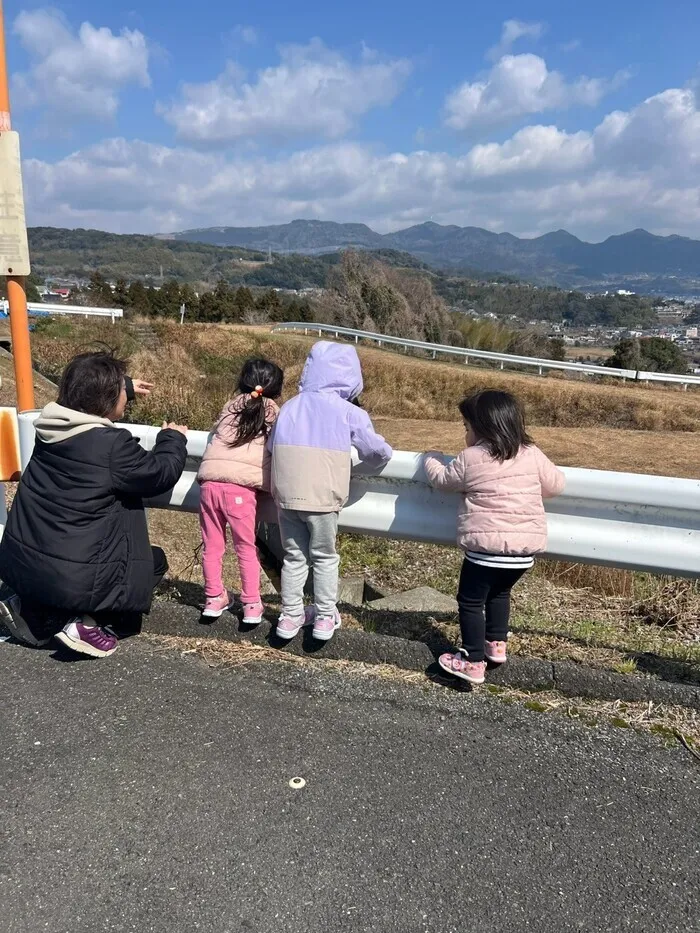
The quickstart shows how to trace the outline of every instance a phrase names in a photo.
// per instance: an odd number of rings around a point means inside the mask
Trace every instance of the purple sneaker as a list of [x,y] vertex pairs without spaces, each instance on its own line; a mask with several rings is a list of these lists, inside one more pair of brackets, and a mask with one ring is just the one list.
[[313,637],[318,640],[327,641],[332,638],[336,630],[341,627],[341,617],[339,612],[336,608],[332,616],[322,617],[317,616],[314,623],[313,632]]
[[70,622],[55,636],[60,642],[76,652],[95,658],[102,658],[113,654],[118,644],[118,639],[98,626],[87,626],[80,619],[75,619]]
[[276,630],[277,636],[285,640],[290,640],[295,637],[302,628],[307,627],[314,624],[315,611],[313,606],[307,606],[304,610],[304,614],[299,616],[293,616],[283,613],[279,618]]

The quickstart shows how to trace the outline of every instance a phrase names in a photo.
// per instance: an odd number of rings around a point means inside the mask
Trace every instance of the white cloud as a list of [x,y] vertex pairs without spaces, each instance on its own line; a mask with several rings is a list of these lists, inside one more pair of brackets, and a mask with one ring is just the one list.
[[700,227],[700,110],[692,90],[671,89],[645,100],[631,111],[610,113],[595,130],[567,133],[553,126],[527,126],[502,143],[479,144],[456,156],[442,152],[379,153],[367,146],[342,142],[311,148],[278,158],[244,157],[116,139],[77,152],[53,164],[33,159],[24,162],[29,222],[65,226],[91,226],[120,231],[154,232],[205,226],[280,223],[299,217],[365,222],[382,232],[433,218],[436,222],[467,224],[529,236],[563,227],[592,240],[641,225],[656,232],[696,236]]
[[184,85],[181,100],[160,109],[166,120],[174,126],[180,139],[190,142],[205,142],[223,145],[244,139],[265,138],[279,141],[312,136],[338,138],[350,130],[358,117],[375,107],[389,104],[399,93],[411,69],[410,63],[405,59],[384,61],[369,50],[364,50],[360,60],[353,62],[316,39],[304,46],[294,45],[282,47],[280,64],[260,71],[252,82],[246,82],[238,66],[232,64],[213,82]]
[[245,44],[252,45],[256,45],[258,41],[258,33],[255,27],[240,25],[235,28],[235,33]]
[[19,107],[45,107],[47,116],[53,123],[67,118],[111,120],[117,112],[119,91],[130,85],[149,86],[150,80],[148,69],[149,51],[146,39],[140,31],[124,29],[117,36],[107,27],[98,28],[85,21],[75,33],[62,14],[52,9],[39,9],[19,13],[12,28],[30,58],[30,71],[13,75],[13,85]]
[[581,77],[570,83],[558,72],[549,70],[543,58],[528,53],[519,55],[506,55],[499,60],[483,80],[464,83],[447,97],[445,109],[446,124],[457,130],[492,128],[525,116],[550,110],[563,110],[575,105],[594,106],[627,76],[622,72],[610,81],[598,78]]
[[522,38],[539,39],[545,31],[545,24],[540,22],[527,22],[511,19],[503,23],[501,36],[498,44],[489,49],[486,57],[495,62],[510,51],[515,43]]

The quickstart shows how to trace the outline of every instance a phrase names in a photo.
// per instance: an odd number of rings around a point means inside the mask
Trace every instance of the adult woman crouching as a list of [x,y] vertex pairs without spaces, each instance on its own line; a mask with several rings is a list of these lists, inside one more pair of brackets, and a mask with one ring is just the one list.
[[[35,449],[20,482],[0,546],[0,577],[16,594],[0,605],[0,619],[21,641],[38,646],[47,642],[52,634],[71,650],[94,657],[112,655],[119,641],[112,631],[127,617],[149,611],[154,588],[168,569],[163,550],[150,546],[143,499],[170,491],[183,473],[186,457],[186,426],[164,424],[152,451],[146,452],[129,432],[114,425],[122,417],[134,385],[146,392],[151,386],[132,382],[126,375],[126,363],[107,353],[86,353],[75,357],[66,368],[60,383],[58,401],[45,406],[36,423]],[[61,630],[50,632],[50,619],[66,621]]]

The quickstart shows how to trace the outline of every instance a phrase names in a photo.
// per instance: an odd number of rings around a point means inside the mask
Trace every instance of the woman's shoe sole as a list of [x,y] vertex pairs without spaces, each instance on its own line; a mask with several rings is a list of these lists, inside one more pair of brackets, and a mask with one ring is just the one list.
[[71,639],[66,633],[61,631],[54,636],[65,646],[78,653],[95,658],[103,658],[112,655],[116,650],[117,646],[109,650],[105,651],[97,648],[84,642]]
[[11,634],[14,639],[27,646],[35,648],[39,648],[44,647],[50,643],[51,638],[40,639],[36,638],[31,631],[19,612],[14,613],[4,601],[0,601],[0,621]]
[[444,666],[439,659],[438,664],[442,670],[451,675],[468,683],[473,686],[483,685],[485,682],[485,677],[481,679],[475,679],[463,673],[455,671],[450,667]]

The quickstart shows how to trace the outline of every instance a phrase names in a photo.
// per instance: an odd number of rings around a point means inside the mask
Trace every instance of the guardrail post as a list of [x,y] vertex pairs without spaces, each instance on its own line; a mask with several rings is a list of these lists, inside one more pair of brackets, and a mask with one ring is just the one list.
[[0,540],[1,540],[7,520],[7,511],[5,495],[5,487],[4,483],[0,483]]
[[34,423],[39,412],[38,410],[19,412],[18,417],[19,443],[20,453],[20,463],[22,472],[26,469],[32,454],[35,442],[35,432]]
[[500,370],[503,371],[504,369],[504,361],[500,361]]
[[543,374],[543,370],[542,366],[539,366],[538,369],[538,373],[541,377]]
[[355,335],[354,342],[355,340],[355,344],[357,344],[359,343],[359,339],[357,335]]
[[432,359],[435,360],[436,358],[436,352],[437,351],[433,350],[432,355]]

